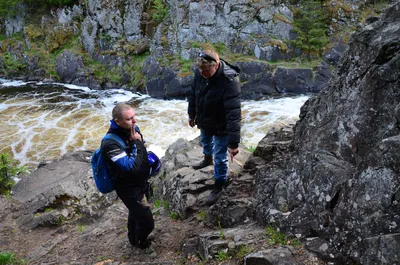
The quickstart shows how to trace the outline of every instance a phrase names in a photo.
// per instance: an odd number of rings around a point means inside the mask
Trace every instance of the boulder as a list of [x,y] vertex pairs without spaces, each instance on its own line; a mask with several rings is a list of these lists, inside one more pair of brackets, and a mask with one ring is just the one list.
[[341,264],[396,264],[399,259],[399,246],[400,222],[399,216],[400,158],[400,132],[398,124],[400,95],[400,4],[398,1],[378,20],[365,26],[352,36],[348,48],[343,55],[338,67],[325,89],[309,99],[301,109],[300,118],[294,128],[292,146],[284,155],[274,154],[270,163],[256,171],[256,187],[254,205],[256,218],[261,224],[278,223],[283,231],[305,237],[315,237],[319,239],[308,246],[326,259],[332,259]]
[[242,70],[242,74],[240,75],[240,79],[242,83],[242,99],[254,99],[261,98],[265,96],[271,96],[279,94],[276,88],[275,82],[273,78],[272,67],[269,66],[269,64],[262,62],[241,62],[237,64],[240,68]]
[[[170,210],[176,213],[183,218],[186,218],[205,207],[205,200],[213,188],[214,184],[213,171],[213,166],[209,166],[205,168],[197,170],[192,169],[192,165],[203,159],[202,149],[199,143],[199,137],[194,140],[189,142],[183,139],[179,139],[167,149],[166,154],[161,160],[163,167],[155,178],[151,179],[154,187],[157,187],[155,194],[155,198],[162,198],[168,201]],[[237,176],[241,170],[242,166],[250,154],[242,145],[241,151],[229,165],[229,172],[230,176]],[[242,214],[234,223],[245,220]]]
[[292,69],[288,68],[278,67],[276,70],[274,77],[274,80],[276,84],[276,89],[281,93],[291,93],[300,94],[304,93],[311,92],[311,89],[313,81],[313,74],[312,69]]
[[57,73],[62,81],[66,83],[71,83],[77,78],[78,74],[83,67],[83,61],[81,56],[73,53],[67,50],[66,50],[56,57],[56,69]]
[[98,218],[104,213],[106,208],[112,204],[117,198],[115,192],[105,195],[98,192],[95,186],[91,170],[90,159],[92,152],[86,151],[79,151],[81,152],[69,153],[59,159],[44,165],[34,171],[31,175],[23,177],[12,190],[13,197],[19,204],[15,210],[14,217],[21,228],[25,230],[46,226],[60,226],[62,222],[72,219],[81,218]]

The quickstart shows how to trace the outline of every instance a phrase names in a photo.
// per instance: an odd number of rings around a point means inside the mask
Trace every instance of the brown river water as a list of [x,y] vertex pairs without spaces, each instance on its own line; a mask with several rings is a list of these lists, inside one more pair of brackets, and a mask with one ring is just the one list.
[[[33,167],[42,161],[48,161],[59,157],[67,152],[82,150],[94,150],[98,147],[102,137],[107,131],[111,117],[111,111],[116,102],[132,101],[135,108],[137,122],[141,129],[148,144],[148,149],[154,151],[159,157],[163,156],[167,147],[179,138],[190,140],[199,135],[199,130],[188,126],[187,121],[187,100],[163,100],[153,99],[146,95],[139,95],[122,89],[102,90],[93,90],[86,87],[79,87],[71,85],[59,84],[26,83],[0,79],[0,153],[8,153],[22,165]],[[298,119],[300,108],[310,96],[303,96],[242,102],[242,143],[248,147],[256,147],[274,123],[290,119]]]

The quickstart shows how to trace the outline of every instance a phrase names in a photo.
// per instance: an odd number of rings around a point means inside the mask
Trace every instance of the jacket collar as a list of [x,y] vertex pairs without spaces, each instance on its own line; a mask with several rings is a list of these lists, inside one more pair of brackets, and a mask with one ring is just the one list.
[[126,138],[129,138],[130,132],[130,130],[122,128],[116,124],[114,120],[110,120],[110,127],[108,131],[108,133],[113,133]]
[[111,119],[110,122],[110,129],[119,129],[117,128],[123,129],[119,127],[113,119]]
[[208,79],[208,81],[212,81],[212,80],[216,79],[222,74],[224,66],[223,63],[222,64],[220,60],[219,66],[216,72],[212,77]]

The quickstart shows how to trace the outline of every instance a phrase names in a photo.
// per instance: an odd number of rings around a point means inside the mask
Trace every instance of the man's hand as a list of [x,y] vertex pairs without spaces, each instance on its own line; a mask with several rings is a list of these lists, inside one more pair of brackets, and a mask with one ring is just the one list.
[[238,147],[236,148],[229,148],[228,146],[228,150],[229,156],[231,160],[232,163],[233,161],[234,156],[238,154],[239,153],[239,149]]
[[136,140],[143,141],[141,136],[137,131],[136,133],[135,128],[132,128],[131,132],[130,133],[130,139],[131,141]]
[[193,119],[189,119],[189,123],[188,121],[190,127],[192,127],[192,129],[195,125],[195,120]]

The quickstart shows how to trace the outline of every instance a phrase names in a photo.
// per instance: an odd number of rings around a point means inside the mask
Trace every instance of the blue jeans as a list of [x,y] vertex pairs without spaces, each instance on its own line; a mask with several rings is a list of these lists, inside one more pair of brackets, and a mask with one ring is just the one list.
[[204,131],[201,129],[200,138],[200,142],[203,148],[203,152],[205,156],[214,156],[214,177],[216,181],[224,182],[228,180],[227,176],[228,166],[227,149],[228,151],[228,136],[220,136],[206,135]]

